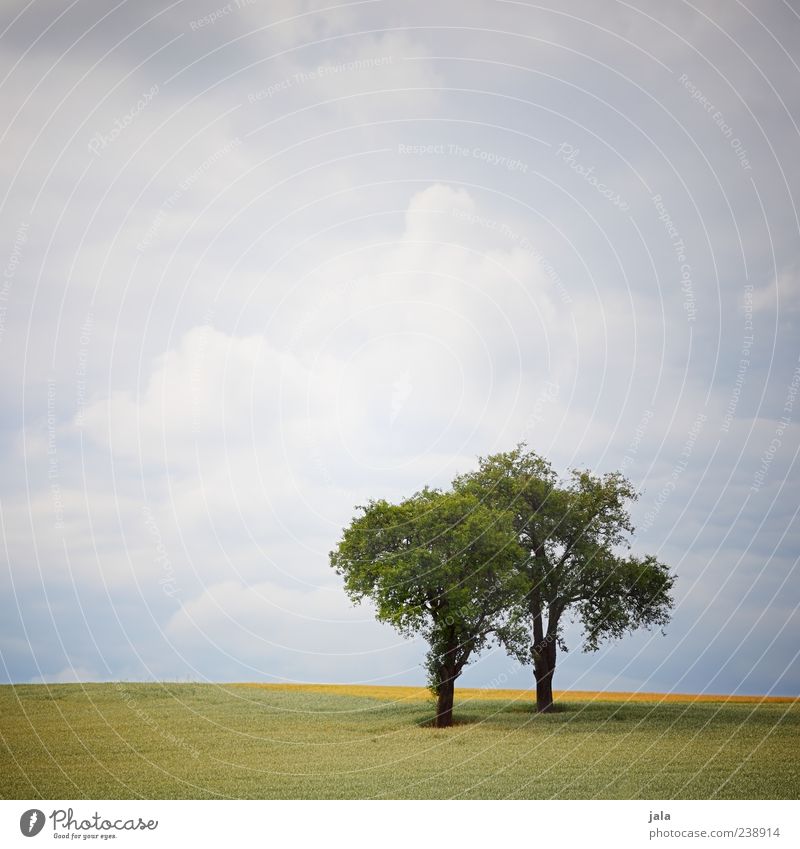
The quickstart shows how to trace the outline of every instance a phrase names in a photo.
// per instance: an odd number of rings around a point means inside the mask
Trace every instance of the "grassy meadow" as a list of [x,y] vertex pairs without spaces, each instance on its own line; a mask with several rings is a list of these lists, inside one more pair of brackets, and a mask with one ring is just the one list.
[[434,706],[426,690],[402,687],[225,684],[101,684],[0,686],[0,797],[5,798],[401,798],[622,799],[799,798],[800,700],[581,693],[557,693],[557,713],[537,716],[529,691],[456,689],[456,726],[442,731],[428,727]]

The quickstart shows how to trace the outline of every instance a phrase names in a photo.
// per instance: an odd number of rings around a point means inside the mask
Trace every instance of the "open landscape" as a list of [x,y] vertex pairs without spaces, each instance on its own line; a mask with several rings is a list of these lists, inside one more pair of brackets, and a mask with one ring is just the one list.
[[454,727],[440,730],[429,727],[435,712],[432,696],[423,688],[320,685],[105,683],[0,686],[0,788],[3,798],[265,798],[742,799],[797,798],[800,703],[798,699],[613,693],[556,692],[556,712],[536,715],[531,691],[458,689]]
[[800,0],[636,0],[343,0],[73,2],[6,0],[1,18],[0,385],[0,849],[43,839],[137,840],[142,848],[344,843],[347,849],[496,849],[495,844],[599,849],[800,846],[800,81]]

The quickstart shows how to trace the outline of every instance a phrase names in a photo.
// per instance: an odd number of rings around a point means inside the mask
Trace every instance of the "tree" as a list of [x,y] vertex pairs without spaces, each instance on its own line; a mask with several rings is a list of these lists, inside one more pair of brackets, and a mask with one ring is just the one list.
[[525,587],[516,566],[522,556],[512,512],[481,504],[476,495],[426,489],[400,503],[391,504],[384,500],[371,501],[345,530],[336,550],[331,553],[331,564],[344,579],[345,590],[355,603],[369,598],[375,605],[377,618],[394,626],[403,636],[422,635],[429,645],[426,662],[429,685],[437,697],[436,727],[451,727],[455,682],[468,662],[493,639],[515,646],[525,627],[515,619],[509,599],[518,598]]
[[674,580],[667,567],[653,556],[639,557],[620,553],[631,548],[628,539],[634,531],[626,505],[639,497],[629,481],[618,472],[597,476],[587,471],[573,470],[565,482],[559,480],[548,462],[520,444],[515,450],[480,459],[478,471],[458,477],[454,483],[455,490],[475,496],[486,506],[513,513],[518,541],[523,552],[515,567],[527,583],[520,606],[528,621],[530,643],[525,652],[514,639],[506,643],[509,652],[525,663],[533,662],[538,712],[548,712],[553,706],[552,683],[556,665],[557,648],[567,651],[563,638],[565,615],[583,623],[585,651],[596,650],[604,640],[618,638],[639,627],[664,626],[668,621],[673,602],[670,593]]

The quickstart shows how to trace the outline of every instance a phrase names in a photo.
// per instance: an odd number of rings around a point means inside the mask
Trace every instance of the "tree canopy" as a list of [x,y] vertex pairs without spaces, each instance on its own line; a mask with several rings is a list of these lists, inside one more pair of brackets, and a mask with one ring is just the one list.
[[523,629],[508,601],[524,591],[524,581],[515,566],[523,556],[511,512],[482,504],[472,493],[426,489],[395,505],[383,500],[371,501],[345,531],[337,549],[331,553],[331,564],[344,579],[345,590],[353,601],[372,600],[378,619],[395,627],[403,636],[421,635],[429,644],[426,662],[428,682],[438,698],[436,725],[444,727],[452,724],[454,683],[470,659],[495,638],[513,646],[519,641]]
[[583,624],[583,650],[595,651],[604,640],[618,638],[639,627],[664,626],[669,620],[672,603],[670,592],[675,580],[668,567],[651,554],[643,557],[627,554],[634,529],[627,506],[639,496],[629,481],[618,471],[597,476],[586,470],[573,470],[564,481],[559,480],[548,461],[521,445],[510,451],[480,459],[477,471],[460,476],[454,482],[455,491],[472,494],[484,505],[513,514],[518,541],[523,553],[515,565],[527,584],[520,604],[529,621],[531,641],[527,652],[520,650],[518,642],[507,642],[508,650],[524,662],[533,662],[537,688],[537,706],[540,711],[549,710],[553,703],[552,684],[558,646],[565,650],[563,631],[566,613]]
[[637,628],[666,625],[673,603],[670,594],[675,578],[654,555],[637,556],[629,553],[633,529],[628,507],[638,496],[630,482],[618,472],[599,475],[576,469],[560,480],[548,461],[520,444],[513,450],[479,459],[477,470],[456,477],[451,490],[425,489],[396,504],[376,499],[361,507],[331,556],[331,564],[344,579],[344,588],[354,603],[368,599],[374,604],[377,617],[407,636],[421,635],[429,645],[426,663],[429,685],[438,697],[436,725],[452,724],[454,684],[469,660],[495,640],[522,663],[534,665],[538,711],[549,711],[553,704],[552,686],[558,648],[564,649],[564,624],[569,618],[583,625],[583,650],[590,651]]

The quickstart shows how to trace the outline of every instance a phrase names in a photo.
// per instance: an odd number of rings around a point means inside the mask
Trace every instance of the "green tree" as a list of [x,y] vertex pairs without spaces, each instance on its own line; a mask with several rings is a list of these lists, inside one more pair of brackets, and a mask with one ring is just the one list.
[[580,621],[584,629],[584,651],[596,650],[604,640],[618,638],[639,627],[664,626],[671,618],[673,574],[653,556],[639,557],[623,553],[630,549],[629,538],[634,532],[627,506],[638,497],[630,482],[618,472],[597,476],[587,471],[573,470],[565,481],[559,480],[548,462],[521,444],[514,450],[480,459],[478,471],[460,476],[454,483],[455,490],[478,497],[483,505],[513,513],[516,534],[523,553],[515,566],[527,584],[520,604],[527,619],[530,638],[524,652],[516,639],[506,643],[509,652],[525,663],[533,662],[538,712],[549,711],[553,704],[552,683],[556,665],[557,648],[567,651],[562,637],[565,617]]
[[429,685],[437,698],[436,727],[452,726],[454,684],[469,660],[495,639],[513,647],[524,634],[524,624],[515,620],[515,611],[508,599],[519,598],[525,586],[516,567],[522,556],[512,512],[481,504],[478,497],[468,492],[457,493],[426,489],[395,505],[383,500],[371,501],[345,530],[336,550],[330,553],[332,567],[344,578],[345,589],[352,601],[372,600],[378,620],[389,623],[405,636],[421,635],[429,644],[426,662]]

